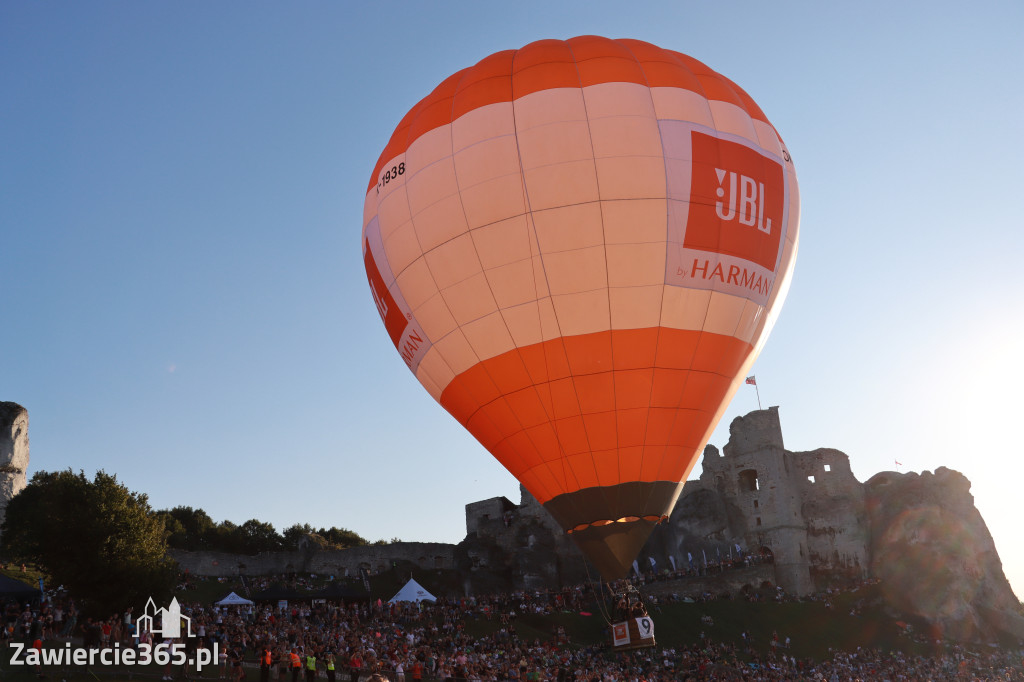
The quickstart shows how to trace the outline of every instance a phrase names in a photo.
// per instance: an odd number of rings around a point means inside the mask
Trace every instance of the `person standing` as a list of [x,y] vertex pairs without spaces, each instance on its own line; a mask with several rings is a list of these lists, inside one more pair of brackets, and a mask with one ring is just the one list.
[[261,682],[269,682],[270,678],[270,674],[273,664],[273,654],[268,644],[265,644],[262,648],[260,654],[260,678]]
[[[227,677],[228,665],[228,657],[227,646],[219,647],[218,657],[219,669],[218,679],[223,679]],[[143,630],[142,638],[148,637],[148,633]],[[140,643],[145,643],[141,637],[140,639]]]
[[350,678],[351,682],[358,682],[359,677],[363,664],[361,655],[358,649],[349,656],[349,662]]
[[335,658],[332,651],[328,651],[326,655],[326,673],[328,682],[336,682],[335,677],[336,673],[335,666]]
[[306,682],[315,682],[316,674],[317,673],[315,652],[311,649],[307,653],[305,659],[305,676]]
[[288,654],[287,653],[287,649],[282,650],[279,648],[277,657],[278,673],[277,682],[286,682],[290,663]]
[[[173,657],[169,657],[163,671],[162,680],[168,681],[173,679],[172,672],[172,663]],[[168,638],[163,641],[165,642],[167,647],[167,651],[174,651],[174,638]]]
[[[36,653],[36,660],[41,662],[42,658],[43,643],[41,638],[37,638],[33,641],[32,648]],[[45,676],[42,671],[41,663],[37,662],[33,667],[37,677],[44,678]]]
[[229,653],[229,658],[231,659],[232,679],[236,682],[241,682],[245,677],[245,672],[243,667],[242,652],[242,647],[238,642],[234,642]]

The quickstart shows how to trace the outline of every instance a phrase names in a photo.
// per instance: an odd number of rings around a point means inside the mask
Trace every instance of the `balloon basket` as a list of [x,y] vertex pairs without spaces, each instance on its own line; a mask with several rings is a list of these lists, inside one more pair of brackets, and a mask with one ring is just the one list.
[[656,646],[653,621],[649,616],[643,616],[612,624],[612,641],[613,651],[626,651]]

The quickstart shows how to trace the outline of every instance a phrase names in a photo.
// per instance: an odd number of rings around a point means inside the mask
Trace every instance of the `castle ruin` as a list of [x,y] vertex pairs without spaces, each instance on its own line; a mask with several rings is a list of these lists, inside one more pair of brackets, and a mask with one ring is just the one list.
[[[820,449],[809,452],[792,452],[785,449],[777,406],[735,419],[730,426],[730,438],[722,456],[714,446],[705,448],[701,477],[686,483],[680,502],[669,523],[678,538],[715,543],[716,557],[723,549],[718,545],[723,541],[772,556],[776,574],[776,583],[790,593],[802,595],[812,592],[823,579],[841,577],[859,579],[868,576],[869,544],[864,487],[852,474],[848,456],[835,449]],[[690,513],[695,505],[707,507],[726,511],[717,515],[717,528],[693,522],[702,515]],[[667,537],[662,544],[672,544]]]
[[27,410],[17,403],[0,401],[0,524],[4,520],[7,505],[13,496],[26,487],[26,472],[29,460],[28,415]]
[[[712,445],[705,449],[700,479],[687,481],[669,521],[656,529],[639,556],[638,565],[643,572],[653,565],[665,569],[719,562],[741,551],[769,556],[774,569],[773,582],[792,594],[808,595],[823,583],[838,578],[859,580],[868,576],[870,553],[864,487],[852,474],[848,457],[838,450],[821,449],[810,452],[792,452],[785,450],[777,406],[735,419],[730,427],[730,439],[722,454]],[[557,571],[561,579],[579,576],[579,553],[525,488],[519,506],[502,497],[467,504],[467,543],[478,564],[492,545],[511,555],[522,548],[522,526],[527,526],[534,545],[543,534],[557,561],[547,560],[547,571]],[[522,572],[519,582],[547,581],[540,568]]]

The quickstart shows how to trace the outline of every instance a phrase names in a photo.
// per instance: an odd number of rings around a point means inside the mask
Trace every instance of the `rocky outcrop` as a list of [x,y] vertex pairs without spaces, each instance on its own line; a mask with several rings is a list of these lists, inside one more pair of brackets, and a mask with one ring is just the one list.
[[0,522],[2,522],[8,502],[26,486],[26,475],[29,459],[28,415],[26,408],[12,402],[0,402]]
[[970,494],[970,481],[958,472],[940,466],[934,473],[879,473],[865,483],[870,532],[871,575],[880,579],[889,603],[902,612],[919,616],[931,623],[937,635],[962,640],[989,638],[1001,630],[1024,638],[1024,617],[1020,612],[1020,605],[1005,577],[993,540]]

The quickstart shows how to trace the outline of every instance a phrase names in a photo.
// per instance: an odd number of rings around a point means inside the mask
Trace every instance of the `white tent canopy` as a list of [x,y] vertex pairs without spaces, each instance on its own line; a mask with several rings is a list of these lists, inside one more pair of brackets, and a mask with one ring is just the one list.
[[436,598],[414,580],[411,578],[393,598],[389,600],[389,603],[404,602],[436,601]]
[[223,599],[215,603],[216,605],[221,606],[244,605],[251,605],[255,603],[238,595],[234,592],[232,592]]

